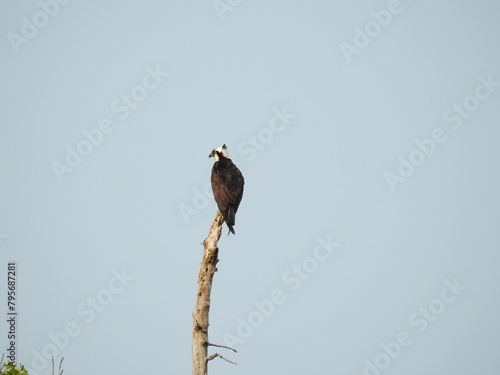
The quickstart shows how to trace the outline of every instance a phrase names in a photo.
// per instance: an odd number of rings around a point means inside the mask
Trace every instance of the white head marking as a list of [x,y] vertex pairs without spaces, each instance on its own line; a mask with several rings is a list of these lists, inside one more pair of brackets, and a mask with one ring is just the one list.
[[229,158],[229,156],[227,151],[227,147],[224,143],[224,145],[213,150],[211,156],[213,156],[216,161],[219,161],[219,154],[223,155],[224,157]]

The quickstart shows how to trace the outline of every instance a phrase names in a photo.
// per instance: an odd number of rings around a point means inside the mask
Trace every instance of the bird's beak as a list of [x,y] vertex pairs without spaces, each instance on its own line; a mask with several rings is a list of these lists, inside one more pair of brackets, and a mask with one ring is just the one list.
[[209,155],[208,157],[211,158],[209,157],[213,157],[213,150]]

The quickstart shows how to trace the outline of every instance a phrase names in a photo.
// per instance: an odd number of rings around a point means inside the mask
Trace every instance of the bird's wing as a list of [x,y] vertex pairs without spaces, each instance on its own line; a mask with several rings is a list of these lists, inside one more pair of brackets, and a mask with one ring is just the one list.
[[[241,197],[243,189],[243,178],[240,174],[235,177],[231,178],[230,174],[224,173],[219,173],[218,175],[214,175],[212,179],[212,187],[214,195],[215,196],[220,211],[228,211],[229,204],[233,204],[237,207],[241,201]],[[228,187],[231,186],[231,189]]]
[[225,185],[221,183],[217,183],[219,184],[212,184],[213,193],[219,209],[221,211],[227,211],[230,203],[232,203],[231,200],[231,195]]
[[231,202],[234,206],[235,210],[235,212],[237,211],[242,198],[244,186],[244,179],[240,171],[238,169],[238,173],[233,177],[232,185],[235,187],[233,193],[231,197]]

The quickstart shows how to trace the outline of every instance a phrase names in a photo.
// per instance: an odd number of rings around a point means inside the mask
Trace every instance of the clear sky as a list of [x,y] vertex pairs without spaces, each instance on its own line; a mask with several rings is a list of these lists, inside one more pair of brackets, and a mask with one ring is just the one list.
[[[238,352],[209,348],[238,363],[237,367],[217,358],[208,365],[212,374],[496,374],[500,347],[499,163],[500,111],[500,2],[492,0],[466,1],[262,1],[232,0],[184,2],[160,1],[39,1],[0,3],[0,257],[1,351],[9,355],[9,333],[15,333],[15,359],[31,368],[31,375],[51,373],[46,357],[64,358],[65,374],[185,374],[191,371],[191,318],[202,245],[217,210],[208,183],[213,160],[207,158],[212,149],[224,144],[246,178],[245,193],[236,218],[236,235],[220,239],[220,260],[214,282],[209,334],[211,343],[234,346]],[[8,315],[8,262],[15,262],[16,276],[13,315]]]

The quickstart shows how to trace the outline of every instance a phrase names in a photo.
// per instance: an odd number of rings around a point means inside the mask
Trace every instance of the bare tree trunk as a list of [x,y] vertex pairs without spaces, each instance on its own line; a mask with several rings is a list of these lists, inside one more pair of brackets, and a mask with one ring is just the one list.
[[220,237],[223,221],[223,217],[218,211],[213,222],[208,237],[203,241],[204,249],[204,255],[200,267],[198,278],[198,289],[196,297],[195,309],[192,314],[193,318],[192,368],[192,375],[207,375],[207,364],[209,359],[207,354],[207,350],[209,343],[208,336],[210,298],[213,278],[218,260],[218,249],[217,244]]

